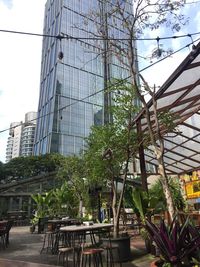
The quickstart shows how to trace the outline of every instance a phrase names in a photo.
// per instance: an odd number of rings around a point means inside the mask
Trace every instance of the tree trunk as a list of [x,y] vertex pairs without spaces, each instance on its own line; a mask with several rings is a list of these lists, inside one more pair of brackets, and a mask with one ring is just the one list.
[[[133,79],[132,80],[133,85],[135,86],[137,95],[144,107],[146,120],[151,144],[154,148],[154,153],[156,157],[158,164],[158,171],[161,177],[161,181],[169,212],[172,221],[175,215],[175,207],[174,205],[172,195],[169,186],[168,178],[165,169],[164,158],[164,143],[163,138],[160,131],[159,119],[158,118],[157,103],[155,97],[155,91],[151,92],[151,90],[148,85],[143,76],[140,73],[140,77],[148,89],[149,92],[152,97],[153,103],[153,115],[150,114],[150,111],[144,97],[139,89],[136,78],[136,74],[133,68],[131,69],[131,74]],[[154,129],[151,120],[152,115],[154,118],[154,123],[155,131]]]
[[117,189],[114,183],[114,179],[113,181],[113,186],[112,184],[113,194],[112,203],[113,219],[113,237],[116,238],[118,236],[119,232],[119,221],[117,217],[117,212],[116,208],[117,202]]
[[162,177],[161,175],[161,182],[163,189],[164,194],[165,196],[168,209],[170,216],[171,221],[172,221],[176,213],[176,211],[174,205],[173,200],[170,189],[169,188],[168,179],[167,175],[166,177]]
[[83,201],[82,197],[79,201],[79,217],[82,218],[83,216]]

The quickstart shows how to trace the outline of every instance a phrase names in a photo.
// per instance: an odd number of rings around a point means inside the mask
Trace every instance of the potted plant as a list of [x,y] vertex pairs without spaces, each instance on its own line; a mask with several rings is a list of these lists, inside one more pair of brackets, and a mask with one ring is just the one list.
[[144,226],[146,217],[150,217],[154,211],[155,209],[156,204],[158,201],[158,199],[156,195],[152,196],[146,192],[138,188],[133,189],[135,190],[131,190],[130,198],[132,203],[132,206],[134,209],[139,218],[141,228],[140,233],[145,242],[147,252],[150,253],[155,254],[153,253],[154,249],[152,239],[148,233]]
[[168,225],[162,219],[159,226],[157,226],[150,221],[151,220],[146,220],[145,227],[152,239],[155,243],[160,253],[160,260],[152,263],[151,267],[155,266],[159,266],[165,267],[169,266],[174,267],[178,267],[199,266],[200,261],[200,252],[199,248],[200,242],[200,234],[197,228],[190,223],[188,217],[182,225],[176,218],[176,216],[173,221]]
[[38,222],[38,219],[35,217],[31,219],[30,222],[31,223],[30,228],[30,233],[34,233],[35,231],[36,226]]
[[[113,232],[112,242],[119,242],[124,251],[124,257],[122,252],[120,252],[121,259],[124,261],[129,260],[130,256],[130,236],[124,233],[121,236],[119,222],[124,200],[124,194],[126,186],[126,182],[130,173],[130,166],[138,150],[138,138],[136,130],[131,124],[132,116],[138,109],[133,103],[135,96],[132,86],[123,81],[119,81],[118,86],[110,89],[111,93],[115,92],[113,96],[113,102],[114,104],[109,111],[112,116],[112,122],[97,126],[92,127],[91,132],[87,140],[87,145],[84,152],[85,164],[87,171],[87,178],[90,185],[99,185],[105,193],[105,190],[109,196],[109,200],[112,210]],[[117,87],[118,88],[118,93],[116,93]]]

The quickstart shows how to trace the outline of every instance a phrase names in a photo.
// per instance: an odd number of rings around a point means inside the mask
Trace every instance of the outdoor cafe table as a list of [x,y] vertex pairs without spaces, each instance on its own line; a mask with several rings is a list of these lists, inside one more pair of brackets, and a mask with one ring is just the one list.
[[75,224],[77,221],[77,219],[72,219],[68,218],[70,219],[51,219],[46,222],[48,223],[46,224],[51,225],[52,229],[53,230],[60,228],[60,226],[63,226]]
[[101,232],[103,230],[107,230],[109,233],[114,224],[100,223],[94,223],[96,224],[88,225],[77,225],[65,226],[60,228],[60,232],[66,234],[71,246],[75,243],[75,239],[80,233],[80,235],[84,235],[89,234],[92,244],[96,244],[95,235],[95,233]]

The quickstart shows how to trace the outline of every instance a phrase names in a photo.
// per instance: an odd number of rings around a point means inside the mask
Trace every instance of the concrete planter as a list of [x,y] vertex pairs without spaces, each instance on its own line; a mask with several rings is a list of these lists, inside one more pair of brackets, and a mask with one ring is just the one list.
[[151,261],[150,267],[158,267],[160,265],[157,265],[158,261],[153,261],[152,263]]
[[122,236],[124,237],[112,238],[102,238],[103,244],[103,246],[110,245],[110,243],[112,247],[118,247],[118,249],[114,249],[112,250],[114,262],[125,262],[130,260],[131,253],[130,244],[130,236]]
[[162,267],[163,266],[163,262],[160,261],[160,260],[156,260],[152,262],[151,261],[150,267]]
[[35,229],[35,225],[31,225],[29,229],[30,229],[30,233],[34,233]]
[[[150,267],[162,267],[164,263],[159,260],[158,260],[151,262]],[[178,267],[182,267],[180,266],[185,267],[190,267],[188,266],[193,267],[198,266],[196,265],[191,263],[185,264],[184,265],[180,263],[176,263],[178,264],[171,265],[169,266]]]

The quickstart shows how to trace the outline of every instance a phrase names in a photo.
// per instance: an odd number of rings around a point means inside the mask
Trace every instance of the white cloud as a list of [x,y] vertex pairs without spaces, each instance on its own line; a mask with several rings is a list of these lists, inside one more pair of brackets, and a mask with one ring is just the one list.
[[200,11],[198,12],[197,12],[196,16],[194,18],[194,23],[195,21],[197,31],[199,31],[200,29],[200,22],[199,18],[200,16]]
[[[39,93],[40,71],[41,57],[42,41],[42,37],[6,33],[0,32],[1,39],[0,46],[0,71],[1,75],[0,84],[0,131],[9,128],[11,122],[20,121],[24,120],[24,114],[32,110],[37,111]],[[0,29],[36,33],[42,33],[43,27],[44,8],[46,0],[14,0],[5,2],[0,1]],[[0,161],[5,161],[6,144],[8,135],[8,131],[3,134],[0,134]],[[8,9],[12,5],[12,9]]]
[[[154,84],[157,86],[161,86],[174,71],[190,52],[190,47],[182,50],[177,53],[173,56],[166,59],[142,72],[146,80],[149,82],[150,86],[154,86]],[[190,17],[189,22],[182,26],[181,31],[174,33],[170,33],[167,28],[163,28],[156,32],[149,31],[147,34],[148,37],[155,38],[156,36],[163,37],[177,35],[175,36],[191,34],[200,30],[200,24],[199,20],[200,12],[198,12],[199,8],[195,5],[186,5],[184,9],[182,10],[186,17]],[[187,45],[200,36],[200,35],[191,37],[177,38],[166,40],[160,40],[160,44],[164,44],[164,48],[172,48],[174,52]],[[150,55],[152,50],[156,48],[156,41],[152,42],[146,40],[144,52],[139,52],[143,55]],[[148,65],[146,61],[145,65],[141,65],[140,69]],[[200,6],[200,2],[198,6]]]
[[185,49],[184,52],[180,52],[174,56],[166,59],[157,64],[156,64],[143,72],[142,73],[149,84],[152,88],[155,84],[157,86],[155,87],[162,86],[164,83],[168,78],[175,70],[185,58],[188,54],[189,53],[188,49]]
[[3,3],[7,8],[11,9],[13,6],[13,0],[0,0],[0,3]]

